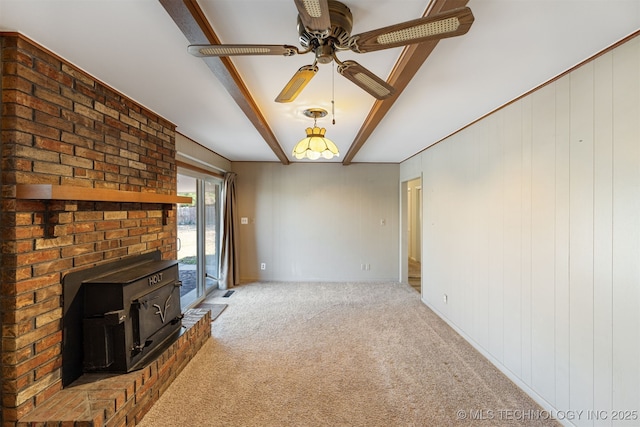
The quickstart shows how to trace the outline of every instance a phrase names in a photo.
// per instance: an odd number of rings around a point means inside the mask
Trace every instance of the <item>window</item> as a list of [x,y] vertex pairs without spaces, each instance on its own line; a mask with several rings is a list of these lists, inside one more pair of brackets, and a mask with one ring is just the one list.
[[222,180],[216,177],[184,168],[178,168],[178,195],[192,197],[192,204],[179,204],[177,208],[178,248],[178,255],[180,279],[182,283],[181,294],[181,304],[183,309],[196,304],[205,297],[207,292],[217,288],[220,258],[221,205],[220,199]]

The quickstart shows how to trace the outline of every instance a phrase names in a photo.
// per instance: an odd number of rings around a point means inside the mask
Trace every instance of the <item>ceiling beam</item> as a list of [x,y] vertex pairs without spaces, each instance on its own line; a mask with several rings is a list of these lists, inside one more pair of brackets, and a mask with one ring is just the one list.
[[[376,100],[373,105],[344,158],[343,165],[349,165],[387,113],[436,46],[439,41],[430,41],[422,43],[409,45],[405,47],[389,76],[387,82],[396,89],[396,93],[393,97],[382,100]],[[466,6],[469,0],[435,0],[427,9],[423,16],[430,16],[448,10]]]
[[[222,84],[240,108],[283,164],[288,165],[290,162],[267,122],[230,59],[226,57],[208,57],[202,59]],[[185,36],[189,44],[221,44],[219,40],[198,4],[196,0],[158,0]]]

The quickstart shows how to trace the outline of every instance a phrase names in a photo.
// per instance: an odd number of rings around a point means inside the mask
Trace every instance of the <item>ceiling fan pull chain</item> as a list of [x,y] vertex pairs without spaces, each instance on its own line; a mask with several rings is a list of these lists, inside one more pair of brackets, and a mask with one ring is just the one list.
[[332,124],[335,125],[335,63],[332,63],[332,98],[331,102],[332,106]]
[[335,101],[332,100],[332,124],[335,125]]

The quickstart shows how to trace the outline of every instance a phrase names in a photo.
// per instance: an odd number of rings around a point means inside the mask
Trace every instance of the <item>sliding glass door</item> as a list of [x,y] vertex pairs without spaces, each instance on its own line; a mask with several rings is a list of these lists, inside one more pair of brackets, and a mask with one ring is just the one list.
[[182,283],[181,294],[181,305],[183,309],[193,305],[203,299],[208,291],[218,287],[218,277],[221,216],[219,199],[222,180],[218,178],[179,167],[178,174],[178,195],[192,197],[192,203],[188,205],[184,204],[178,205],[178,255],[180,279]]
[[179,173],[177,178],[178,188],[178,195],[192,198],[192,204],[179,204],[177,208],[177,224],[178,248],[179,274],[182,284],[181,289],[181,305],[183,309],[187,307],[195,301],[198,297],[197,274],[198,250],[197,239],[197,205],[198,201],[197,192],[197,178]]

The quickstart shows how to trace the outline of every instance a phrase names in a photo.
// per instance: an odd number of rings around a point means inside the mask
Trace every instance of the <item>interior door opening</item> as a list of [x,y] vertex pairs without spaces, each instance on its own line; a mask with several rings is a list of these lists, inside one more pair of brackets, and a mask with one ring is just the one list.
[[407,264],[407,281],[417,292],[422,293],[422,193],[421,178],[417,178],[406,183],[406,206],[405,210],[406,218],[406,244],[406,256],[404,260]]

